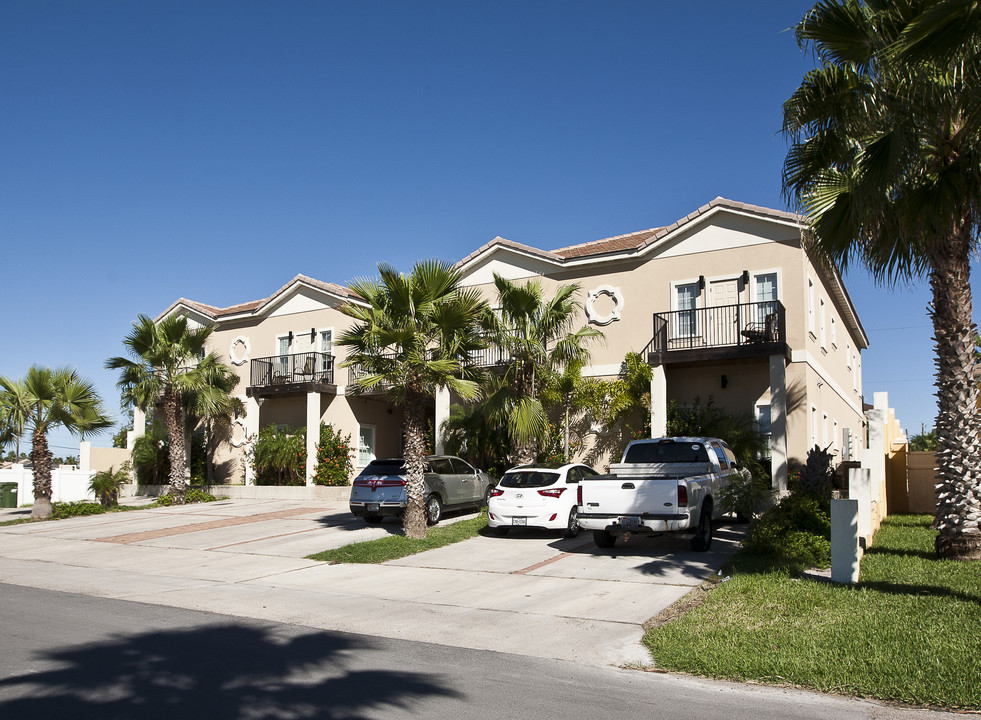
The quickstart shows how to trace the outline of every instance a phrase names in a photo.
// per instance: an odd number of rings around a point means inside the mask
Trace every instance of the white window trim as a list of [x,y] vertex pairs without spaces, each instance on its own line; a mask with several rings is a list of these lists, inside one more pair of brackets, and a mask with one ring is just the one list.
[[[683,281],[676,281],[671,283],[671,308],[673,312],[680,312],[689,309],[683,309],[679,307],[678,298],[678,291],[680,287],[691,285],[695,287],[694,302],[694,307],[689,310],[696,312],[705,306],[707,291],[703,291],[699,286],[699,281],[698,277]],[[698,337],[700,329],[697,325],[697,313],[696,316],[695,334],[678,332],[676,337]],[[710,281],[706,278],[706,289]]]
[[[279,356],[282,355],[280,348],[280,341],[284,339],[288,339],[290,334],[291,333],[287,333],[277,334],[274,340],[274,348],[273,355]],[[292,348],[293,343],[289,341],[289,346],[287,354]]]
[[808,331],[813,338],[816,338],[815,330],[816,326],[815,324],[816,320],[815,316],[816,312],[815,305],[815,287],[813,279],[808,276],[807,281],[808,324]]
[[336,344],[336,329],[332,326],[319,328],[316,331],[317,344],[315,350],[318,354],[323,351],[320,348],[320,343],[323,333],[329,331],[331,334],[331,349],[330,354],[335,356],[334,348]]
[[761,302],[756,298],[757,280],[758,277],[766,275],[776,275],[777,302],[782,302],[783,294],[783,283],[782,272],[780,268],[767,269],[754,271],[750,274],[749,302],[754,303]]
[[827,311],[826,304],[823,297],[819,299],[819,319],[820,345],[821,349],[826,351],[827,341],[827,321],[826,323]]

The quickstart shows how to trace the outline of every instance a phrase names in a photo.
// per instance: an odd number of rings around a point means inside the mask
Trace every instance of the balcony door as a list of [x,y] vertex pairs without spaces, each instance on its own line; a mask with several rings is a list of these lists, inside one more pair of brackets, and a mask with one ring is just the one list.
[[709,324],[709,344],[714,346],[738,343],[738,324],[739,278],[714,281],[709,284],[708,303],[711,308]]

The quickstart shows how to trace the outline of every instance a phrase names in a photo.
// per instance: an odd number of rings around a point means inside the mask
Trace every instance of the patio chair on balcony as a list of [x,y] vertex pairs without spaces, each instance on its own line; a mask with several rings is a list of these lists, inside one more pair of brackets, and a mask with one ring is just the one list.
[[765,316],[763,322],[750,323],[740,334],[751,343],[770,343],[775,341],[777,336],[777,313],[770,313]]
[[311,382],[314,380],[316,357],[310,354],[305,360],[302,369],[295,370],[294,382]]

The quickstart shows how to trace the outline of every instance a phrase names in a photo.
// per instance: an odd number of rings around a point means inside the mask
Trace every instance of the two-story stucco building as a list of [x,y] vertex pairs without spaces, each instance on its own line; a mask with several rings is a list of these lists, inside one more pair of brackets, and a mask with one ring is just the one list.
[[[602,330],[607,340],[594,345],[588,375],[614,378],[627,351],[641,352],[653,368],[651,419],[653,435],[663,434],[668,401],[684,405],[700,398],[736,414],[752,413],[770,436],[774,486],[785,486],[788,460],[802,460],[813,445],[831,446],[842,460],[854,459],[865,442],[860,355],[869,342],[838,272],[809,252],[802,223],[796,215],[717,198],[674,224],[553,250],[544,250],[496,238],[457,263],[467,285],[481,288],[489,302],[495,302],[494,272],[515,281],[540,277],[547,292],[559,284],[578,283],[584,291],[582,321]],[[225,481],[251,481],[251,470],[244,461],[244,442],[267,423],[308,427],[308,479],[312,475],[318,424],[328,422],[358,442],[358,468],[375,456],[398,456],[402,446],[401,418],[383,394],[353,395],[347,392],[352,371],[339,368],[345,353],[333,343],[352,321],[337,308],[360,299],[346,288],[300,275],[265,299],[221,309],[181,298],[161,314],[182,313],[199,323],[216,325],[211,347],[239,373],[238,394],[247,402],[246,414],[235,420],[235,431],[225,455],[233,469]],[[432,403],[436,428],[449,413],[450,393],[440,392]]]

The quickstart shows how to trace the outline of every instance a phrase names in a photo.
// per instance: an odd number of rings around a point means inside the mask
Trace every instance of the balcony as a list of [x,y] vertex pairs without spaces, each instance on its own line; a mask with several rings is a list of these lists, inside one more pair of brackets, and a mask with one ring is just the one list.
[[759,357],[786,353],[786,319],[784,306],[777,301],[709,307],[653,314],[653,338],[647,349],[647,360],[652,364],[666,364]]
[[315,391],[336,392],[334,381],[334,358],[332,354],[316,352],[301,353],[258,358],[251,360],[250,371],[250,384],[246,391],[248,395],[265,396]]

